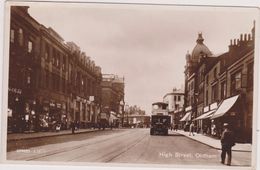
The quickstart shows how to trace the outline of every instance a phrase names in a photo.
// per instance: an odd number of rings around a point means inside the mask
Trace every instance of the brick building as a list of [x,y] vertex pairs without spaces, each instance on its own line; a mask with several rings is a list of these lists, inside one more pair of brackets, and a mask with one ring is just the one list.
[[[51,130],[56,123],[60,124],[65,129],[69,127],[70,121],[78,121],[84,126],[88,121],[95,122],[95,118],[99,111],[101,99],[101,68],[97,66],[82,52],[72,47],[71,43],[65,43],[61,36],[51,28],[47,28],[36,21],[28,12],[29,7],[23,6],[11,6],[11,13],[9,67],[8,116],[8,129],[11,131],[34,131],[44,129]],[[92,118],[87,120],[90,113]]]
[[[219,137],[223,129],[222,124],[226,122],[230,123],[237,136],[237,141],[251,142],[252,138],[252,126],[253,92],[253,74],[254,50],[255,26],[254,26],[251,34],[241,34],[240,39],[231,40],[229,47],[229,51],[220,55],[215,56],[210,53],[207,55],[204,54],[205,48],[201,48],[200,56],[198,60],[194,61],[194,55],[193,57],[188,54],[186,57],[187,61],[185,73],[185,86],[186,84],[185,93],[185,106],[190,108],[187,112],[187,114],[191,114],[190,118],[186,121],[194,121],[199,130],[201,130],[206,133],[207,132],[214,136]],[[198,43],[199,38],[202,41],[200,34],[197,42]]]

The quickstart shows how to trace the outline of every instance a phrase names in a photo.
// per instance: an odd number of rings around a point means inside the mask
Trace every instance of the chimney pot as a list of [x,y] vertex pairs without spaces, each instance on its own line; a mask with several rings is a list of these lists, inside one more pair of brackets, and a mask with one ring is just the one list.
[[251,38],[251,34],[248,34],[248,39],[250,42]]
[[247,34],[244,34],[244,41],[247,41]]

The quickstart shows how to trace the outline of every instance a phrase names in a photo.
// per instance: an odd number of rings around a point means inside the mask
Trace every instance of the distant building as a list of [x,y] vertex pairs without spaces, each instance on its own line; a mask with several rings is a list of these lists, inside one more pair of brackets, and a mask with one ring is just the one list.
[[124,78],[113,74],[103,74],[102,77],[101,90],[102,88],[102,104],[101,111],[106,113],[109,115],[112,113],[114,113],[117,117],[121,119],[121,121],[124,121],[124,96],[125,95],[124,91],[125,85]]
[[172,89],[174,90],[170,93],[167,93],[163,98],[163,102],[168,104],[168,107],[169,115],[171,115],[172,123],[178,124],[179,123],[179,119],[175,118],[180,116],[178,115],[183,111],[184,107],[184,90],[180,89],[179,90],[175,89]]

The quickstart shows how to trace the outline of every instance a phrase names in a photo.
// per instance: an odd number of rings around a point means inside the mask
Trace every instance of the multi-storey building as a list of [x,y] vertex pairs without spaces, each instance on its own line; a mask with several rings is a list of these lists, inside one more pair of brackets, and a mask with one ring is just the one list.
[[69,69],[69,79],[68,83],[70,88],[69,95],[70,93],[70,105],[72,110],[70,112],[70,120],[74,120],[80,123],[82,127],[88,126],[86,127],[92,126],[96,124],[98,120],[98,116],[100,112],[101,100],[101,83],[102,79],[101,68],[95,65],[94,61],[91,61],[89,56],[86,56],[85,52],[80,51],[80,48],[76,44],[72,42],[68,42],[67,44],[70,50]]
[[102,102],[101,111],[104,113],[108,114],[108,116],[112,113],[116,115],[116,117],[120,118],[122,124],[124,121],[124,90],[125,86],[124,82],[124,78],[113,74],[103,74],[102,77],[101,87],[102,91]]
[[[252,127],[253,83],[253,71],[255,27],[253,27],[252,34],[241,34],[240,39],[232,40],[229,46],[229,51],[218,56],[208,55],[204,56],[200,55],[199,59],[195,62],[188,62],[194,58],[189,55],[186,56],[187,60],[185,75],[185,98],[186,96],[185,104],[190,110],[186,109],[187,113],[182,119],[188,117],[187,114],[192,114],[189,110],[193,112],[192,108],[196,107],[196,112],[195,116],[190,116],[190,120],[195,121],[199,128],[205,132],[207,131],[211,134],[219,137],[223,128],[222,126],[224,122],[230,123],[234,130],[237,136],[237,140],[250,142],[252,138]],[[195,86],[191,85],[195,80]],[[200,35],[199,38],[201,42]]]
[[[49,129],[57,123],[61,124],[63,128],[67,128],[70,121],[77,121],[86,124],[87,108],[90,104],[90,110],[94,110],[91,115],[96,115],[99,111],[101,95],[101,68],[95,65],[93,61],[88,60],[85,54],[79,50],[74,50],[69,42],[66,44],[60,35],[51,28],[47,28],[40,24],[29,15],[27,6],[13,6],[11,9],[10,47],[9,66],[9,82],[8,105],[9,115],[8,121],[9,130],[17,131],[32,130],[38,130],[43,127]],[[95,122],[95,116],[90,120]]]
[[[197,117],[198,107],[198,106],[201,107],[201,105],[197,105],[201,103],[199,93],[199,89],[201,89],[201,84],[202,78],[198,75],[199,70],[200,72],[199,74],[201,74],[201,72],[199,68],[199,63],[205,58],[211,57],[212,55],[211,51],[208,48],[203,42],[204,40],[202,36],[202,33],[199,33],[198,36],[197,43],[193,50],[191,56],[188,51],[187,55],[186,53],[186,57],[185,76],[185,104],[184,102],[185,110],[185,114],[181,120],[181,121],[186,122],[184,121],[189,121]],[[200,69],[203,70],[203,67]]]
[[184,90],[180,89],[178,91],[175,87],[171,93],[167,93],[163,98],[163,102],[168,104],[168,109],[169,113],[171,116],[171,122],[175,124],[178,124],[179,122],[179,115],[183,109],[184,105]]

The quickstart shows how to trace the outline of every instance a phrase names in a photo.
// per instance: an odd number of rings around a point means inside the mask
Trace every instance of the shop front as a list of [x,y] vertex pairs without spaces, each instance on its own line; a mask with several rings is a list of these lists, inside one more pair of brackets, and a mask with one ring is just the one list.
[[237,142],[241,142],[245,140],[244,131],[246,130],[244,127],[244,121],[243,119],[245,111],[243,105],[243,100],[240,95],[236,95],[236,96],[231,97],[224,100],[223,101],[219,106],[216,111],[211,117],[212,126],[214,126],[216,130],[214,132],[216,137],[220,138],[223,130],[223,125],[224,123],[228,123],[234,132],[236,136],[236,140]]

